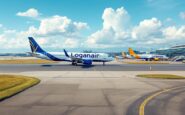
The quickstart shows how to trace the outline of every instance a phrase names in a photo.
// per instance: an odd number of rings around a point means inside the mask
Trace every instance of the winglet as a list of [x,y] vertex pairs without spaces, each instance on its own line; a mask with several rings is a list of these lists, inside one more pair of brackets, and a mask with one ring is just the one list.
[[64,52],[66,57],[70,57],[65,49],[64,48]]

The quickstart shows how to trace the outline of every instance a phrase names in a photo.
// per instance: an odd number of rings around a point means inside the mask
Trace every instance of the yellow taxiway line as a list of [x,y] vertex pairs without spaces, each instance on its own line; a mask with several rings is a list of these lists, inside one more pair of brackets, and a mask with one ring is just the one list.
[[164,93],[177,89],[184,87],[185,87],[185,86],[179,86],[181,87],[176,87],[164,89],[157,92],[151,95],[144,100],[139,107],[139,115],[145,115],[145,107],[147,104],[148,102],[149,104],[149,100],[150,101],[154,98],[163,93]]

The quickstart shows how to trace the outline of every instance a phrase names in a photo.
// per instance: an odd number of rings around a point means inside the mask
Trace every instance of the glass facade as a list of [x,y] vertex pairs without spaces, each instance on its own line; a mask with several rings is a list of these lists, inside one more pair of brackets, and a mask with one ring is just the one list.
[[165,55],[171,58],[177,56],[185,56],[185,45],[178,45],[180,46],[175,46],[168,49],[158,50],[156,50],[157,55],[158,54]]

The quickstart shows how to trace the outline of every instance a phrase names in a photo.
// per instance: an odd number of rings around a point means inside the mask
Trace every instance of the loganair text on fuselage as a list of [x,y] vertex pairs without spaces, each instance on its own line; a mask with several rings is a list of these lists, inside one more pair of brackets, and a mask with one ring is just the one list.
[[76,58],[93,58],[91,59],[95,58],[99,58],[100,54],[96,53],[72,53],[71,55]]

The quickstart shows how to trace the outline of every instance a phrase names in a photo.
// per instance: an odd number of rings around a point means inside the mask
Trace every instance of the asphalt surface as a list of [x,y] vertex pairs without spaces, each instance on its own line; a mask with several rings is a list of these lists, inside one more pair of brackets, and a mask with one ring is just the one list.
[[[178,86],[181,86],[185,84],[185,80],[166,80],[152,79],[136,78],[135,75],[145,73],[151,73],[150,71],[126,71],[74,71],[27,71],[23,72],[17,72],[17,74],[32,76],[35,76],[41,79],[41,83],[10,98],[0,102],[0,114],[5,115],[138,115],[138,109],[141,102],[150,94],[156,91],[166,88]],[[159,115],[170,115],[161,113],[168,110],[168,114],[174,111],[173,109],[168,109],[168,107],[173,108],[179,108],[183,110],[180,113],[184,112],[184,101],[185,94],[182,89],[182,93],[174,94],[174,92],[167,94],[175,99],[174,101],[168,101],[173,98],[164,97],[164,96],[157,98],[159,102],[164,102],[161,104],[152,102],[146,106],[147,115],[151,113],[150,115],[155,115],[151,112],[155,112],[156,109],[159,109]],[[154,73],[166,73],[171,74],[184,75],[185,73],[184,71],[173,72],[171,71],[161,71],[163,72],[155,71],[151,72]],[[162,107],[163,103],[171,103],[164,105],[164,109],[159,108],[157,104],[161,105]],[[179,105],[177,101],[179,96],[183,97],[178,101],[182,101]],[[152,104],[152,108],[147,107]],[[179,113],[174,115],[180,115]],[[137,102],[135,101],[140,100]],[[178,106],[175,105],[178,104]]]
[[101,64],[95,64],[91,66],[77,65],[79,66],[73,66],[70,64],[9,64],[11,65],[0,64],[0,72],[16,72],[33,71],[185,71],[185,64],[151,64],[153,65],[147,64],[107,64],[104,66]]
[[[165,89],[168,91],[164,92],[163,91],[165,91],[162,89],[158,91],[148,93],[144,95],[132,103],[128,109],[126,115],[184,115],[185,111],[185,84],[181,84]],[[140,113],[140,109],[141,105],[144,101],[149,100],[147,99],[151,98],[151,100],[148,101],[144,107],[144,114]],[[163,92],[163,93],[158,94],[160,95],[155,96],[152,98],[151,97],[159,92]],[[173,90],[170,90],[171,89]]]
[[164,93],[158,96],[152,100],[146,105],[145,110],[146,108],[145,115],[151,115],[152,112],[152,115],[184,115],[185,111],[185,87],[183,87],[181,88],[167,92],[168,93]]
[[[185,80],[164,80],[154,79],[136,78],[135,76],[138,74],[149,74],[153,73],[170,74],[185,75],[185,65],[181,64],[157,64],[153,65],[131,64],[113,64],[111,63],[104,66],[100,64],[96,64],[89,67],[80,65],[78,66],[72,66],[66,63],[67,64],[28,64],[0,65],[0,73],[15,73],[23,75],[33,76],[41,79],[41,83],[18,94],[8,99],[4,100],[0,103],[0,114],[5,115],[74,115],[139,115],[139,108],[141,103],[149,96],[157,91],[170,87],[183,86],[185,85]],[[183,115],[185,112],[185,89],[183,88],[162,94],[151,100],[145,107],[145,115]]]

